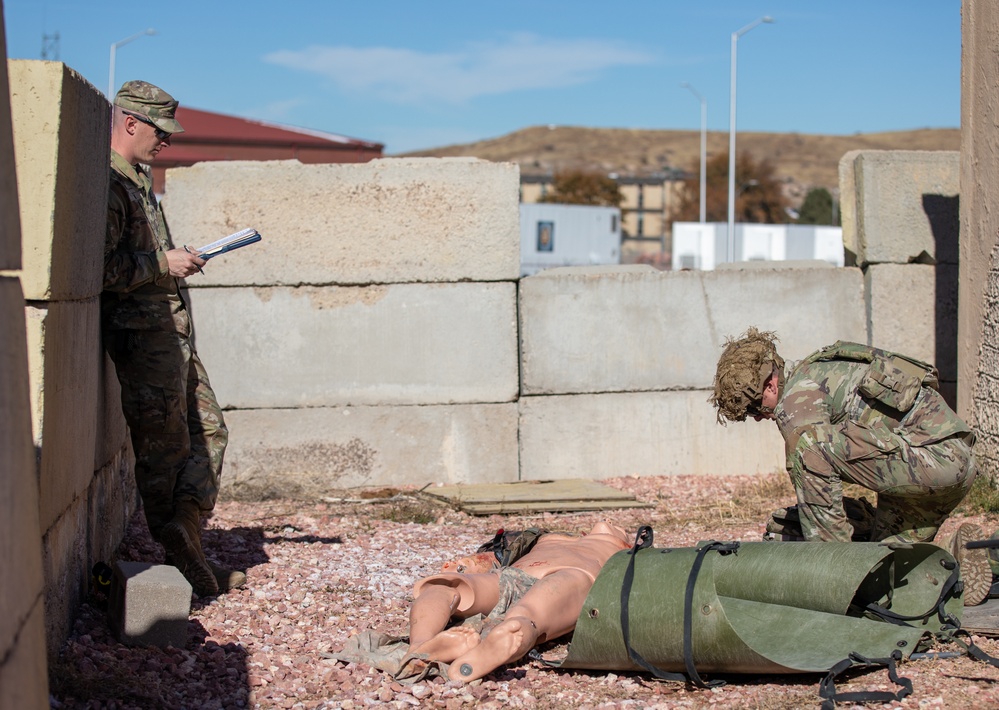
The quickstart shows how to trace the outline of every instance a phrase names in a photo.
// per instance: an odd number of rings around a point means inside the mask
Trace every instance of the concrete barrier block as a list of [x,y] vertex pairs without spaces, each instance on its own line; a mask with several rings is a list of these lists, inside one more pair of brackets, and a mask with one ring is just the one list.
[[[42,707],[7,702],[10,698],[31,697],[31,682],[26,682],[23,692],[15,692],[8,681],[14,678],[19,682],[29,679],[43,683],[45,676],[44,630],[35,627],[41,619],[44,580],[38,514],[38,487],[31,424],[24,302],[19,280],[12,277],[0,277],[0,421],[0,558],[4,572],[0,606],[0,659],[0,707]],[[26,673],[41,663],[41,675],[11,676],[16,671]]]
[[843,242],[847,266],[856,265],[859,250],[857,220],[856,159],[864,151],[858,150],[846,152],[839,161],[838,168],[840,199],[839,208]]
[[[19,627],[16,641],[10,645],[0,645],[0,657],[4,658],[0,666],[0,708],[47,708],[51,706],[48,690],[44,618],[44,606],[40,595],[34,598],[35,603],[23,624]],[[17,580],[4,586],[5,594],[18,588]]]
[[73,619],[87,587],[89,574],[87,552],[88,515],[89,506],[85,495],[71,502],[44,532],[42,541],[45,582],[45,610],[46,636],[50,648],[58,648],[69,633]]
[[223,406],[241,408],[299,407],[340,405],[430,404],[513,401],[517,396],[516,292],[514,283],[465,283],[461,284],[401,284],[363,287],[239,288],[191,289],[188,294],[196,328],[196,346]]
[[494,163],[468,158],[379,159],[364,164],[301,164],[296,161],[262,162],[208,162],[168,171],[164,207],[175,243],[200,246],[245,227],[256,227],[264,237],[261,242],[212,261],[203,278],[190,279],[191,287],[222,285],[300,285],[513,280],[519,277],[519,167],[512,163]]
[[121,391],[114,364],[105,350],[99,354],[101,365],[97,374],[97,408],[95,421],[96,427],[96,438],[94,470],[101,469],[117,456],[128,440],[129,436],[121,405]]
[[[20,224],[10,105],[10,88],[6,61],[0,68],[0,167],[0,244],[0,270],[17,270],[22,268],[21,251]],[[4,38],[0,35],[0,45],[5,45]]]
[[[594,479],[631,475],[705,475],[771,473],[784,470],[784,443],[774,423],[749,421],[723,427],[716,422],[715,410],[707,401],[709,392],[702,390],[686,391],[531,397],[520,399],[520,444],[521,478],[527,480],[579,478]],[[571,446],[557,444],[572,441]]]
[[871,342],[874,346],[902,353],[937,365],[941,380],[957,382],[957,313],[958,269],[957,265],[881,264],[868,266],[865,277],[871,332]]
[[517,404],[318,408],[302,409],[238,410],[225,413],[231,435],[222,480],[222,496],[236,499],[256,499],[272,497],[315,499],[351,487],[412,484],[510,482],[518,479],[517,438]]
[[779,333],[781,353],[788,359],[798,359],[839,339],[867,342],[862,271],[858,269],[750,267],[713,272],[662,272],[646,266],[618,266],[614,267],[569,267],[548,270],[520,281],[521,366],[521,394],[559,394],[708,388],[713,381],[716,364],[726,337],[739,335],[752,325]]
[[109,106],[102,93],[72,69],[59,62],[10,60],[8,64],[22,242],[22,280],[26,298],[33,300],[80,299],[98,295],[102,289],[103,249],[106,223],[110,141]]
[[99,299],[95,297],[84,301],[30,302],[25,309],[28,335],[29,380],[31,386],[35,444],[40,448],[40,523],[43,530],[47,529],[66,507],[87,489],[94,471],[93,455],[96,445],[96,416],[98,397],[98,376],[102,355],[99,343]]
[[855,187],[857,238],[857,260],[860,265],[879,263],[957,263],[959,238],[960,154],[955,151],[862,151],[855,159]]
[[118,639],[125,644],[133,645],[184,648],[187,641],[192,589],[191,585],[176,567],[138,562],[119,561],[114,565],[108,611],[110,625]]
[[88,539],[87,559],[91,567],[93,562],[111,560],[124,536],[130,520],[138,507],[138,497],[134,474],[134,457],[128,440],[109,462],[95,472],[87,497],[89,509],[88,519]]

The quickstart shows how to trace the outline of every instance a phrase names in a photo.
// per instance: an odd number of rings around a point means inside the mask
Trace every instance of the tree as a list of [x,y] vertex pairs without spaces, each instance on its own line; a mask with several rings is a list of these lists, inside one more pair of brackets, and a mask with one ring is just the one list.
[[558,172],[554,175],[552,191],[541,198],[539,202],[552,203],[605,206],[620,207],[623,197],[617,184],[613,179],[600,173],[580,170],[567,170]]
[[[735,221],[742,223],[763,223],[778,224],[790,221],[787,211],[789,203],[774,172],[774,166],[766,159],[756,162],[748,152],[744,152],[737,158],[735,186]],[[728,152],[713,157],[706,162],[706,219],[710,222],[726,222],[728,218]],[[689,177],[683,181],[681,198],[670,216],[675,221],[695,222],[699,220],[700,180],[699,160],[688,173]]]
[[833,204],[833,199],[828,189],[819,187],[809,190],[799,210],[798,223],[816,225],[834,225]]

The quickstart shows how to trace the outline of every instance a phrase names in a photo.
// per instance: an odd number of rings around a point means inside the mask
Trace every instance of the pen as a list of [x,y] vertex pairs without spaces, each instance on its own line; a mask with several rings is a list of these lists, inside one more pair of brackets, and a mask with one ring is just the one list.
[[[190,254],[194,255],[193,254],[188,248],[185,244],[184,246],[184,250]],[[196,265],[196,267],[200,273],[204,274],[204,272],[200,266]]]

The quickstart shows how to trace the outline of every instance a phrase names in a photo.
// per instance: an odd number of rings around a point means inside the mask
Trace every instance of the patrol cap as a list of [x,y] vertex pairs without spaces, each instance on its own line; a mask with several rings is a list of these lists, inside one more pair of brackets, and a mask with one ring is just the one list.
[[147,82],[135,80],[126,82],[121,87],[114,98],[114,104],[126,111],[135,113],[146,117],[156,126],[162,130],[172,134],[184,132],[184,129],[174,116],[179,103],[167,92],[156,86]]

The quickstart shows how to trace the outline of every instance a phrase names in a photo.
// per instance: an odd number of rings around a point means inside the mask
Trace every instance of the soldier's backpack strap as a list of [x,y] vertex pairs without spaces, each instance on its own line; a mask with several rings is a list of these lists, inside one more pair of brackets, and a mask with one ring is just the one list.
[[621,609],[621,629],[624,643],[631,661],[662,680],[692,682],[696,687],[707,688],[720,687],[726,683],[722,680],[704,681],[698,674],[693,658],[692,645],[693,605],[694,589],[704,558],[709,552],[716,551],[723,555],[735,552],[739,546],[738,542],[724,543],[712,541],[703,544],[699,547],[688,576],[684,597],[683,649],[685,673],[676,673],[663,671],[647,661],[630,644],[630,597],[635,571],[635,563],[639,550],[652,547],[654,535],[651,526],[643,526],[637,531],[635,545],[628,553],[631,557],[626,568],[622,585],[620,601]]

